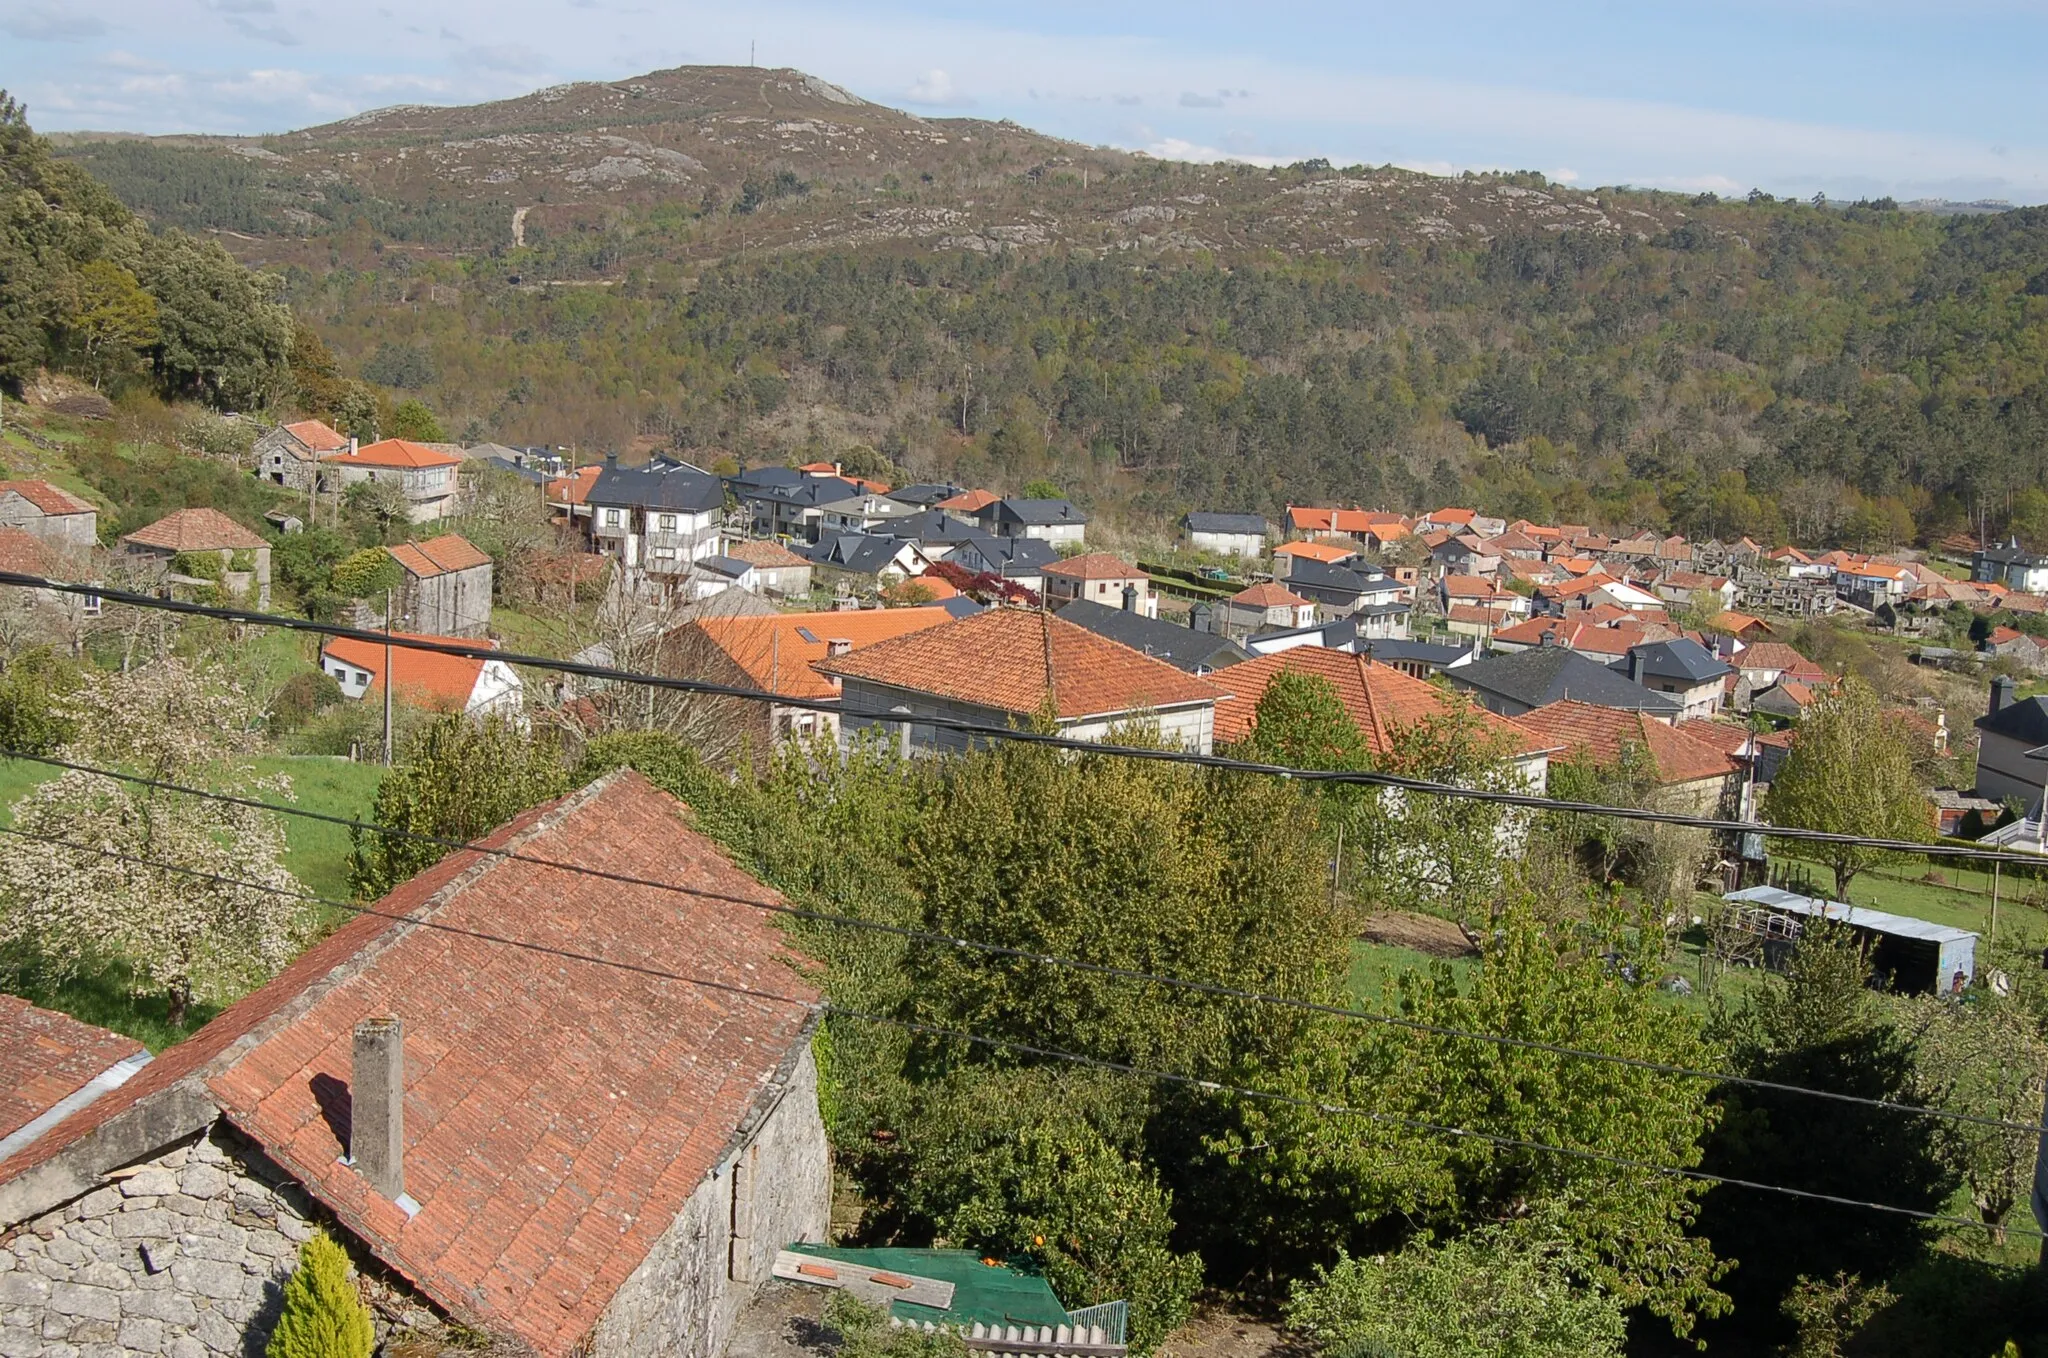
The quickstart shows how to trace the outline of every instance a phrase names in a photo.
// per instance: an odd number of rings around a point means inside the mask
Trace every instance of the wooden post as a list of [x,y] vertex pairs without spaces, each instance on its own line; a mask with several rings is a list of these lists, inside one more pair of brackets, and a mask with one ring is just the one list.
[[1992,872],[1992,899],[1989,928],[1987,941],[1995,941],[1999,903],[2000,863],[1994,860]]
[[386,589],[385,632],[382,718],[383,730],[383,763],[388,768],[393,764],[392,733],[392,692],[394,685],[394,676],[392,672],[392,660],[393,652],[391,643],[392,603],[391,589]]

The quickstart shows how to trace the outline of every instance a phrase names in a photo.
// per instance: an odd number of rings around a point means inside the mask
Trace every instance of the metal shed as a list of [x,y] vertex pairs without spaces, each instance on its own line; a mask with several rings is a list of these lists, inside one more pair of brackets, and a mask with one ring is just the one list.
[[1725,894],[1726,902],[1749,905],[1797,918],[1823,918],[1847,925],[1869,944],[1872,968],[1896,990],[1911,993],[1947,991],[1959,970],[1967,981],[1974,979],[1974,951],[1979,936],[1974,932],[1840,902],[1817,899],[1766,885]]

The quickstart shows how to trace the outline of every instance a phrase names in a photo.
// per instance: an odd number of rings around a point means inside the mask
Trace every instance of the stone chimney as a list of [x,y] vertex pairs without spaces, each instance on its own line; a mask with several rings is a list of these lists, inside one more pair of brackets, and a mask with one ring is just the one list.
[[360,1021],[353,1030],[349,1162],[380,1195],[395,1201],[404,1195],[403,1152],[404,1026],[397,1017],[379,1017]]
[[1134,584],[1126,583],[1122,590],[1122,611],[1137,612],[1138,589]]
[[1999,676],[1991,681],[1988,711],[1987,715],[1995,715],[2015,701],[2015,682],[2010,676]]
[[1631,647],[1628,653],[1628,677],[1633,683],[1641,684],[1644,676],[1644,662],[1640,647]]
[[839,658],[850,654],[852,647],[851,639],[841,638],[828,638],[826,642],[827,648],[827,658]]
[[1543,649],[1553,648],[1559,644],[1554,628],[1547,628],[1541,633],[1539,645]]
[[1197,603],[1191,609],[1189,615],[1189,625],[1191,629],[1203,632],[1210,632],[1213,613],[1211,606],[1205,603]]

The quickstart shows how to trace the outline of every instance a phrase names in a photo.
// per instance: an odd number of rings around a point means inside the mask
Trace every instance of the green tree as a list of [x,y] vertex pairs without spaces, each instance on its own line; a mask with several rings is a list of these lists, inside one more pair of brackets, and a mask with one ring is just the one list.
[[[557,748],[498,715],[480,721],[451,713],[428,724],[406,745],[403,758],[381,782],[369,819],[379,826],[465,841],[476,839],[529,808],[568,791],[567,771]],[[350,865],[351,886],[360,899],[376,899],[449,853],[445,846],[401,836],[354,829]]]
[[36,647],[13,657],[0,672],[0,748],[31,754],[50,754],[73,739],[76,719],[63,700],[78,686],[78,668],[47,647]]
[[333,566],[329,578],[329,587],[336,593],[351,599],[380,598],[385,590],[398,588],[404,577],[395,557],[381,547],[366,547],[348,555]]
[[159,341],[158,303],[127,270],[109,260],[93,260],[78,270],[79,289],[78,306],[69,324],[95,390],[136,368],[141,356]]
[[424,403],[416,398],[409,398],[399,404],[393,412],[388,431],[390,437],[423,442],[446,442],[448,436],[440,421]]
[[1259,701],[1251,734],[1232,752],[1243,758],[1286,767],[1315,770],[1361,770],[1370,766],[1370,752],[1357,725],[1343,706],[1332,684],[1319,676],[1284,671],[1275,675]]
[[160,380],[171,394],[189,395],[226,408],[249,409],[260,407],[286,383],[293,333],[291,313],[277,298],[281,281],[273,275],[257,275],[239,267],[219,244],[174,231],[146,237],[137,276],[157,300],[160,333],[156,361]]
[[[1842,834],[1918,842],[1930,842],[1935,835],[1922,788],[1915,777],[1913,749],[1894,722],[1886,721],[1879,696],[1869,685],[1852,676],[1816,700],[1798,725],[1791,749],[1763,802],[1764,818],[1772,823]],[[1827,863],[1834,873],[1836,898],[1847,902],[1850,882],[1864,870],[1897,859],[1899,855],[1850,844],[1824,843],[1800,848]]]
[[1901,1002],[1900,1022],[1912,1036],[1915,1096],[1929,1105],[1984,1121],[1953,1123],[1943,1144],[1945,1154],[1969,1191],[1971,1203],[1997,1243],[2004,1243],[2006,1217],[2031,1191],[2039,1140],[2033,1133],[1988,1123],[2031,1124],[2042,1109],[2044,1076],[2048,1074],[2048,1041],[2024,1003],[1986,988],[1970,992],[1964,1002],[1933,994]]
[[1557,1205],[1545,1203],[1520,1222],[1484,1227],[1440,1243],[1423,1233],[1396,1252],[1370,1257],[1340,1256],[1337,1263],[1295,1283],[1288,1311],[1289,1324],[1311,1336],[1320,1352],[1331,1355],[1380,1354],[1427,1358],[1619,1358],[1627,1331],[1619,1300],[1587,1282],[1570,1233],[1556,1229]]
[[297,1266],[284,1285],[281,1313],[265,1350],[267,1358],[370,1358],[375,1342],[371,1313],[361,1300],[351,1277],[347,1254],[324,1232],[314,1234],[301,1245]]
[[1032,499],[1063,499],[1063,493],[1057,482],[1044,478],[1038,478],[1027,482],[1022,489],[1022,497]]

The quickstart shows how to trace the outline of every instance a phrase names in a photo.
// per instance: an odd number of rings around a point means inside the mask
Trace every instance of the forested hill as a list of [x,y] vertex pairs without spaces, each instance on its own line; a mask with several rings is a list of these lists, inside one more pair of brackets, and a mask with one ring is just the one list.
[[508,441],[679,448],[746,461],[834,453],[1007,488],[1044,475],[1126,522],[1155,525],[1185,508],[1266,509],[1316,499],[1402,507],[1455,499],[1511,515],[1881,548],[1984,524],[2048,543],[2048,209],[1941,218],[1879,204],[1815,204],[1560,188],[1530,174],[1441,179],[1381,167],[1183,165],[1077,147],[998,122],[914,119],[795,72],[688,68],[468,109],[399,109],[264,140],[74,141],[63,150],[160,223],[214,230],[242,258],[283,267],[293,303],[352,372],[425,398],[453,432]]

